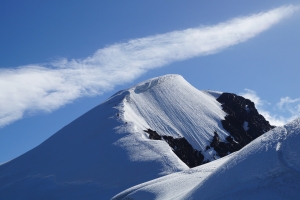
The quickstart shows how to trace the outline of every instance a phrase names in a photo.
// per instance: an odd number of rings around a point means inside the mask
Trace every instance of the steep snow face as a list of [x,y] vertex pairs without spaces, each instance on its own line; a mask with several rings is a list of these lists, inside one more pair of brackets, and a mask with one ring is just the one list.
[[[199,91],[189,84],[180,75],[167,75],[146,81],[127,90],[118,92],[105,102],[96,107],[60,130],[36,148],[13,160],[0,166],[0,199],[60,199],[108,199],[120,192],[135,185],[172,173],[187,170],[188,166],[177,157],[170,146],[164,140],[150,140],[148,134],[143,131],[149,128],[156,131],[161,135],[171,136],[175,138],[184,137],[195,149],[202,150],[209,145],[216,131],[223,142],[228,135],[222,127],[221,122],[226,114],[222,111],[220,103],[215,100],[222,93],[210,91]],[[212,148],[201,152],[208,161],[216,159],[215,152]],[[213,167],[198,169],[208,170],[210,174],[217,167],[209,165]],[[190,181],[184,188],[194,185],[199,181]],[[297,164],[297,160],[293,159],[292,155],[286,155],[287,158]],[[186,195],[186,190],[182,190],[182,195]],[[198,172],[193,170],[186,173]]]
[[165,174],[171,173],[183,170],[189,168],[172,152],[171,148],[162,141],[152,141],[145,137],[144,133],[138,133],[132,123],[126,123],[122,120],[123,102],[124,98],[129,95],[129,91],[121,91],[102,104],[96,107],[71,123],[59,131],[36,148],[13,160],[0,166],[0,199],[109,199],[117,193],[131,186],[159,177]]
[[[215,100],[220,94],[219,92],[205,91],[200,91],[195,88],[185,81],[183,77],[179,75],[167,75],[165,76],[148,80],[133,87],[128,90],[130,94],[124,99],[124,120],[133,123],[137,131],[141,132],[149,128],[158,132],[157,134],[171,136],[175,138],[183,137],[187,139],[190,144],[197,150],[203,150],[211,143],[215,130],[219,134],[220,139],[224,141],[228,134],[223,128],[220,121],[223,120],[226,114],[222,110],[220,103]],[[210,152],[203,152],[206,160],[214,160],[214,154]]]
[[223,158],[201,166],[183,172],[172,174],[168,176],[135,186],[115,196],[114,199],[211,199],[300,199],[300,163],[299,159],[300,149],[299,143],[300,139],[300,119],[298,119],[282,127],[278,127],[261,136],[239,151]]

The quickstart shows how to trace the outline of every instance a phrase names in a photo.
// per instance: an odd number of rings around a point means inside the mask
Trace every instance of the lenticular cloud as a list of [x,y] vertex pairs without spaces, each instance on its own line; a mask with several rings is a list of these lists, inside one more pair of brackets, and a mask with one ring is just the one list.
[[70,60],[64,59],[55,62],[42,64],[34,64],[23,66],[13,69],[5,69],[0,71],[0,127],[7,125],[23,117],[27,112],[38,111],[43,111],[50,112],[68,103],[77,98],[85,96],[97,95],[112,89],[117,85],[123,84],[133,80],[144,73],[151,69],[164,66],[170,63],[198,56],[202,56],[216,53],[225,49],[230,46],[243,42],[251,38],[256,36],[295,12],[299,8],[291,5],[252,15],[233,19],[226,22],[211,26],[201,27],[141,38],[131,40],[127,42],[115,44],[99,50],[89,57],[82,59],[74,59]]

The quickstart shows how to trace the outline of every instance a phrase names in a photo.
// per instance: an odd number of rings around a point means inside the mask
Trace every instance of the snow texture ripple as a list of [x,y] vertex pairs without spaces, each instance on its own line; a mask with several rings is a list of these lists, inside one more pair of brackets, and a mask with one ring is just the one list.
[[[300,138],[300,118],[296,120],[282,127],[278,127],[261,136],[249,144],[239,151],[223,158],[195,168],[174,174],[132,187],[117,195],[112,199],[224,199],[300,199],[300,164],[299,160],[300,148],[299,144]],[[214,169],[207,173],[212,167]]]

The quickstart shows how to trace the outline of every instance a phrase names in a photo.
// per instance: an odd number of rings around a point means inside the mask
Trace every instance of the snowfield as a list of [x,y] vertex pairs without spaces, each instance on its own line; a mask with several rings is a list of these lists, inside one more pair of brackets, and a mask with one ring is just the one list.
[[229,159],[233,154],[225,157],[209,163],[190,169],[180,172],[175,173],[144,183],[138,185],[128,189],[120,193],[111,199],[118,200],[122,199],[126,200],[133,199],[141,199],[145,200],[156,199],[185,199],[188,194],[199,184],[202,182],[210,175],[221,165]]
[[300,199],[300,161],[299,157],[300,151],[300,119],[298,119],[282,127],[278,127],[261,136],[239,151],[223,158],[192,169],[170,175],[135,186],[122,192],[112,199],[186,199],[259,199]]
[[[216,131],[223,142],[229,134],[223,129],[221,122],[227,114],[221,110],[221,104],[216,100],[222,93],[211,91],[199,91],[188,83],[179,75],[168,75],[148,80],[129,89],[118,92],[106,101],[88,112],[63,128],[37,147],[15,159],[0,165],[0,199],[141,199],[201,199],[236,198],[251,199],[255,198],[296,199],[300,197],[299,190],[299,172],[300,162],[297,156],[300,152],[299,142],[299,119],[283,127],[279,127],[258,138],[240,151],[220,159],[212,148],[204,150],[209,145]],[[184,137],[196,150],[202,150],[205,159],[213,162],[190,169],[184,162],[180,160],[169,145],[164,140],[150,140],[148,133],[143,131],[149,129],[155,131],[159,134],[176,138]],[[248,128],[246,121],[244,127]]]

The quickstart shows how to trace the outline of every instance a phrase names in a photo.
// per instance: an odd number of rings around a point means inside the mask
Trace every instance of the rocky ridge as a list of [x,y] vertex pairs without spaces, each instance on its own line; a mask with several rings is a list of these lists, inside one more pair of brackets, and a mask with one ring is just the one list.
[[253,102],[245,98],[232,93],[222,93],[216,100],[221,103],[223,111],[227,114],[222,122],[222,126],[229,134],[225,141],[221,141],[217,131],[214,131],[214,135],[210,143],[211,144],[201,151],[196,150],[192,146],[184,137],[180,138],[174,138],[170,136],[161,135],[154,130],[149,129],[143,130],[149,134],[149,139],[156,140],[163,140],[169,144],[173,151],[185,164],[191,168],[209,162],[208,160],[204,160],[204,157],[201,152],[206,151],[212,148],[216,151],[217,156],[222,157],[239,150],[261,135],[274,128],[275,126],[270,125],[268,121],[263,116],[259,114]]

